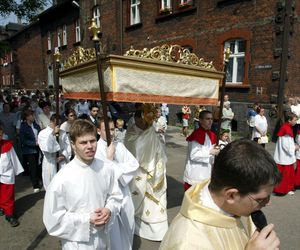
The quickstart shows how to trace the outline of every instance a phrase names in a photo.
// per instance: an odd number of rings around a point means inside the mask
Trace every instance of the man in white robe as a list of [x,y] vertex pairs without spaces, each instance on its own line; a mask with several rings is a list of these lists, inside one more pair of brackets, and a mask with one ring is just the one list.
[[134,207],[130,192],[129,185],[136,173],[136,171],[139,166],[138,162],[130,152],[126,148],[123,143],[119,142],[114,142],[114,136],[115,128],[113,120],[109,119],[109,126],[110,134],[112,142],[109,147],[107,145],[105,128],[103,119],[100,119],[98,131],[100,135],[100,138],[97,144],[97,149],[95,157],[102,160],[107,159],[113,161],[117,166],[114,170],[119,183],[119,186],[123,194],[122,204],[120,213],[118,214],[110,232],[111,246],[111,250],[128,250],[132,249],[134,230],[135,221],[134,220]]
[[[69,162],[72,152],[71,147],[68,136],[64,131],[60,130],[58,125],[56,121],[56,115],[52,115],[50,119],[50,124],[38,134],[38,143],[41,150],[44,155],[42,165],[42,173],[43,185],[46,190],[54,176],[57,172],[57,164],[59,164],[59,169],[66,165],[65,164]],[[57,136],[59,137],[59,141],[57,141]],[[58,156],[56,155],[58,151]]]
[[45,196],[44,207],[43,220],[47,230],[50,235],[60,237],[62,244],[62,249],[67,250],[71,249],[90,250],[105,250],[110,248],[109,235],[109,229],[120,209],[121,202],[123,197],[118,187],[118,183],[114,171],[115,166],[113,162],[105,162],[95,158],[97,144],[96,135],[97,133],[96,128],[91,122],[84,120],[76,120],[72,126],[70,132],[71,145],[75,153],[75,158],[56,174],[49,186]]
[[166,166],[167,158],[163,144],[157,135],[153,126],[152,123],[155,117],[149,118],[151,114],[154,116],[156,112],[145,105],[142,115],[140,110],[135,113],[135,116],[128,127],[125,139],[125,145],[136,158],[139,163],[139,167],[133,180],[130,187],[135,208],[135,234],[146,239],[156,241],[161,241],[168,228],[166,189],[167,189],[166,174]]

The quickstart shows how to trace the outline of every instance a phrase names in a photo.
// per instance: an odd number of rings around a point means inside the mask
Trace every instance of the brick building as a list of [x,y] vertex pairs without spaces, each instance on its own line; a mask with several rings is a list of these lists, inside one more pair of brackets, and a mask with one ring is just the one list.
[[[300,51],[299,44],[300,29],[299,18],[300,4],[293,0],[169,0],[121,0],[117,1],[105,0],[82,0],[78,1],[62,0],[57,2],[54,6],[40,14],[38,23],[41,37],[41,47],[42,67],[39,71],[43,76],[36,76],[31,79],[42,79],[48,86],[53,84],[53,63],[52,55],[57,47],[62,54],[62,62],[66,59],[78,45],[87,48],[93,47],[88,30],[89,20],[93,17],[101,24],[102,40],[108,54],[122,54],[132,46],[136,49],[149,48],[164,44],[179,44],[189,49],[206,61],[213,61],[216,68],[222,70],[223,49],[230,46],[232,53],[226,79],[226,91],[230,96],[232,107],[238,118],[242,122],[238,125],[239,129],[246,127],[245,118],[248,105],[256,101],[267,104],[277,101],[280,83],[285,85],[284,91],[286,95],[300,95],[300,88],[298,83],[300,79],[300,63],[298,59]],[[285,16],[290,17],[288,24],[285,20]],[[287,72],[287,81],[284,81],[285,72]],[[287,5],[293,6],[288,11]]]

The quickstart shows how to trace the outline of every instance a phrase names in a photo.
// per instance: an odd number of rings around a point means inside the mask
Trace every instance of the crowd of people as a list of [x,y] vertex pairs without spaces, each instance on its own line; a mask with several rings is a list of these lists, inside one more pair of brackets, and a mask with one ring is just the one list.
[[[166,141],[165,135],[168,127],[169,109],[166,103],[159,106],[148,104],[136,103],[134,115],[126,122],[120,118],[112,119],[109,112],[108,131],[101,113],[101,103],[84,100],[66,100],[60,95],[59,106],[60,114],[54,114],[55,102],[50,93],[25,91],[11,95],[4,93],[0,96],[2,109],[0,117],[1,158],[0,187],[0,212],[14,228],[20,223],[14,215],[14,191],[15,175],[22,173],[30,176],[33,192],[46,191],[44,202],[43,222],[49,234],[60,238],[64,249],[132,249],[134,234],[151,241],[162,241],[160,249],[266,249],[279,249],[279,240],[271,223],[258,232],[249,216],[269,203],[270,196],[273,192],[280,195],[292,192],[296,186],[300,184],[300,174],[294,166],[295,162],[300,166],[300,131],[295,137],[292,128],[298,122],[298,116],[290,111],[286,113],[286,121],[279,130],[274,158],[263,148],[267,141],[268,126],[263,107],[255,104],[249,115],[249,129],[252,141],[244,139],[234,140],[231,134],[231,122],[235,116],[230,106],[229,96],[225,95],[219,142],[213,128],[214,120],[214,111],[207,110],[202,106],[197,107],[197,115],[194,121],[195,131],[188,135],[188,123],[191,113],[190,107],[186,105],[182,108],[183,128],[182,132],[188,143],[187,155],[183,177],[184,199],[179,213],[169,227],[167,218]],[[246,217],[246,224],[241,221],[242,215]],[[109,135],[113,143],[107,144]]]

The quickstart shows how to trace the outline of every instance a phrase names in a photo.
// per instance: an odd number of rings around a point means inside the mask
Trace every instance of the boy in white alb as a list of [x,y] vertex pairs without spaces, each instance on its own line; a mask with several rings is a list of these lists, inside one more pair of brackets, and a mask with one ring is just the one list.
[[113,162],[103,161],[95,158],[97,144],[96,135],[97,133],[96,128],[91,122],[79,119],[74,122],[71,128],[70,133],[71,144],[75,154],[75,158],[57,173],[48,187],[45,198],[44,205],[43,221],[47,230],[50,235],[61,238],[62,245],[62,249],[67,250],[71,249],[90,250],[103,250],[110,249],[109,234],[109,230],[114,221],[115,216],[119,213],[121,203],[123,198],[118,186],[114,171],[115,166]]
[[114,125],[113,120],[109,119],[109,129],[112,142],[109,146],[107,146],[106,133],[105,131],[104,120],[100,119],[98,131],[100,134],[100,138],[97,144],[97,149],[95,157],[102,160],[106,160],[107,159],[112,161],[117,165],[114,169],[123,197],[120,213],[118,214],[110,232],[111,246],[111,250],[128,250],[132,249],[135,222],[134,217],[134,207],[129,187],[129,183],[131,182],[134,177],[139,166],[139,164],[132,154],[127,150],[123,143],[114,141],[114,135],[115,129]]
[[3,135],[3,128],[4,127],[0,126],[0,154],[1,152],[0,159],[0,216],[6,215],[6,220],[10,223],[13,228],[19,225],[18,220],[14,216],[14,192],[15,176],[23,172],[24,171],[20,162],[14,150],[12,141],[2,139]]

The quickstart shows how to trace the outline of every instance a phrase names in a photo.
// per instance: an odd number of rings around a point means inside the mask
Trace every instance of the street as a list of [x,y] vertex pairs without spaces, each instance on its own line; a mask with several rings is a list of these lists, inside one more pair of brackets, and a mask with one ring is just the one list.
[[[0,237],[0,243],[1,249],[11,250],[36,249],[44,250],[49,249],[53,250],[60,249],[59,239],[49,236],[43,225],[42,218],[43,200],[44,192],[34,194],[28,177],[20,176],[16,178],[16,197],[15,210],[20,222],[20,226],[13,228],[6,222],[4,217],[1,218]],[[271,201],[271,206],[266,207],[263,211],[265,212],[269,223],[274,223],[276,231],[281,241],[281,249],[299,249],[299,230],[300,220],[299,211],[300,191],[296,191],[295,196],[276,197],[272,196]],[[167,142],[168,164],[167,168],[168,180],[168,214],[170,223],[177,213],[180,207],[183,194],[182,178],[186,154],[186,143],[184,137],[180,135],[180,128],[176,127],[169,127],[166,138]],[[150,250],[159,248],[159,243],[145,240],[135,236],[134,243],[134,249]],[[275,144],[269,143],[266,148],[272,155],[273,153]]]

